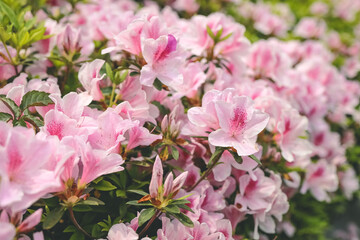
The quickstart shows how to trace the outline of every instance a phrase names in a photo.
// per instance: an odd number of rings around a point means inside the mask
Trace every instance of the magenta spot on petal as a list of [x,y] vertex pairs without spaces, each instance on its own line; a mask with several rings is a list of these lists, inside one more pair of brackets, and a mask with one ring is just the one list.
[[256,181],[250,180],[248,184],[245,189],[244,194],[244,198],[247,194],[248,195],[256,189],[257,185],[258,182]]
[[163,51],[166,52],[168,54],[176,50],[177,44],[177,42],[174,36],[170,34],[168,36],[168,42],[165,50]]
[[22,163],[22,157],[17,148],[18,147],[11,147],[13,148],[9,148],[8,152],[8,156],[10,161],[8,167],[8,172],[11,173],[12,173],[18,169]]
[[242,129],[243,130],[246,124],[247,117],[247,113],[245,109],[237,107],[237,108],[234,109],[234,115],[231,119],[230,127],[231,132],[232,132],[235,134],[239,133]]
[[54,121],[53,121],[48,124],[47,125],[47,131],[48,131],[50,135],[55,135],[59,137],[59,139],[62,139],[62,132],[64,127],[62,123],[58,123]]
[[318,134],[315,136],[314,143],[317,147],[318,146],[322,144],[324,139],[324,133],[319,133],[321,134]]
[[171,52],[175,51],[177,46],[177,42],[174,36],[170,34],[168,36],[168,41],[166,46],[164,50],[160,53],[158,48],[157,51],[155,54],[157,61],[165,59]]
[[323,176],[324,172],[325,171],[323,167],[319,167],[312,175],[312,178],[320,177]]

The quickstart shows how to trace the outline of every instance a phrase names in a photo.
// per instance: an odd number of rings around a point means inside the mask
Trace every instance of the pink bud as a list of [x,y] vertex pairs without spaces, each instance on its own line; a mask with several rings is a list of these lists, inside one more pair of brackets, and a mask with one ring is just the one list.
[[186,172],[181,173],[173,182],[172,190],[171,192],[173,193],[179,190],[184,184],[188,174],[187,170]]
[[28,230],[30,230],[34,227],[40,222],[42,213],[42,209],[41,208],[37,210],[23,221],[18,228],[19,233],[20,232],[24,232]]
[[74,28],[69,25],[67,25],[63,33],[60,34],[57,39],[57,45],[60,51],[62,49],[67,53],[80,51],[80,32],[79,30]]
[[160,185],[161,187],[163,180],[163,170],[162,163],[159,157],[160,156],[157,156],[153,166],[152,178],[151,179],[149,189],[150,195],[152,198],[156,198],[158,193],[158,189]]
[[173,175],[171,172],[167,177],[164,184],[164,197],[168,196],[171,192],[173,184]]

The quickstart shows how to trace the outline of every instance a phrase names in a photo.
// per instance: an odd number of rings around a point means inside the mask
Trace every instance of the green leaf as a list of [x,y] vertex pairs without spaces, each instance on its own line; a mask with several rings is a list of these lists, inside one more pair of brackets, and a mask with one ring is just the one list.
[[73,209],[74,212],[90,212],[94,210],[88,205],[87,205],[78,204],[74,206]]
[[94,197],[89,197],[85,200],[80,202],[79,204],[88,205],[98,206],[99,205],[105,205],[105,203],[98,199]]
[[193,227],[194,225],[190,218],[184,214],[183,213],[180,213],[176,214],[170,214],[179,220],[182,224],[188,227]]
[[161,91],[163,86],[163,84],[157,77],[154,81],[153,85],[157,90]]
[[30,38],[29,32],[25,31],[19,38],[20,38],[19,41],[19,47],[21,48],[27,44]]
[[126,189],[127,181],[127,175],[126,171],[123,171],[119,173],[120,186],[122,189]]
[[221,28],[217,33],[214,39],[215,43],[219,42],[221,35],[223,31],[223,28]]
[[178,206],[174,205],[169,205],[163,208],[162,209],[169,213],[174,214],[180,213],[180,208]]
[[18,20],[14,11],[6,4],[2,1],[0,1],[0,9],[3,14],[7,15],[11,23],[12,23],[18,30],[20,26]]
[[230,33],[228,34],[224,37],[219,40],[219,42],[224,41],[231,37],[233,33]]
[[101,181],[93,187],[96,189],[102,191],[110,191],[115,189],[118,188],[109,182],[109,181],[103,180]]
[[16,120],[17,119],[20,117],[20,113],[21,113],[20,109],[12,99],[8,98],[4,95],[0,95],[0,101],[2,101],[9,109],[12,113]]
[[215,35],[214,34],[208,25],[207,27],[206,25],[206,30],[209,36],[213,39],[215,39]]
[[155,208],[148,208],[141,212],[138,220],[138,225],[141,226],[146,222],[155,214],[156,210]]
[[237,163],[241,164],[243,161],[242,157],[237,154],[237,153],[233,151],[229,151],[234,158]]
[[79,231],[75,231],[77,232],[74,232],[71,236],[69,240],[83,240],[85,239],[84,234]]
[[34,106],[46,106],[53,103],[53,102],[49,97],[50,94],[49,93],[37,91],[33,90],[34,91],[27,92],[23,97],[20,105],[20,109],[23,111],[28,108]]
[[109,63],[107,63],[105,64],[106,72],[107,76],[108,76],[113,83],[114,83],[114,75],[111,67]]
[[65,211],[65,209],[62,205],[61,207],[58,207],[49,212],[45,218],[43,224],[43,228],[46,229],[50,229],[56,225],[59,222],[63,215]]
[[157,107],[162,115],[165,115],[170,113],[170,110],[163,105],[159,102],[154,100],[155,101],[150,102]]
[[185,199],[174,199],[176,200],[172,200],[171,204],[177,205],[186,204],[190,203],[191,202]]
[[221,147],[217,147],[216,146],[215,151],[211,157],[208,163],[208,166],[211,166],[212,163],[218,161],[220,158],[222,154],[226,149],[226,148]]
[[13,116],[10,114],[2,112],[0,112],[0,121],[8,122],[9,121],[13,119]]
[[126,194],[125,190],[116,190],[116,195],[117,197],[126,198],[127,197]]
[[178,207],[184,209],[193,213],[195,212],[188,206],[184,204],[180,204],[179,206],[178,204]]
[[77,230],[75,226],[71,225],[70,225],[64,229],[63,232],[69,233],[70,232],[76,232]]
[[135,71],[132,72],[128,75],[132,76],[136,76],[141,74],[140,73]]
[[128,192],[134,193],[144,196],[146,195],[149,194],[144,191],[139,189],[140,190],[136,189],[131,189],[129,190],[126,191]]
[[97,184],[98,183],[102,180],[103,180],[103,176],[101,176],[99,177],[94,180],[93,179],[93,183]]
[[25,115],[20,118],[24,120],[24,121],[29,123],[35,127],[36,132],[39,132],[40,130],[39,128],[44,125],[44,122],[39,118],[32,115]]
[[180,159],[179,158],[179,153],[178,149],[173,146],[171,146],[172,154],[173,158],[176,160]]
[[254,155],[250,155],[249,157],[255,161],[260,165],[262,165],[262,164],[258,158]]
[[142,206],[152,206],[152,204],[148,202],[144,202],[138,203],[138,202],[137,200],[134,200],[130,201],[126,203],[127,205]]

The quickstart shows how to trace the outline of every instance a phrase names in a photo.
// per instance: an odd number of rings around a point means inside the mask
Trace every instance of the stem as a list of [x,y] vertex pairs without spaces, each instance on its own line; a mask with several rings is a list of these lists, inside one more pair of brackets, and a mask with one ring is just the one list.
[[72,207],[69,207],[68,210],[69,210],[70,218],[73,223],[77,229],[83,233],[86,237],[90,239],[95,239],[89,234],[80,226],[75,217],[74,214]]
[[9,59],[14,68],[17,75],[19,74],[17,68],[16,64],[15,64],[9,51],[7,47],[7,46],[3,40],[2,42],[4,47],[9,57]]
[[116,84],[113,83],[112,86],[112,90],[111,94],[110,99],[109,107],[112,107],[113,103],[117,101],[113,101],[113,100],[115,93]]
[[64,91],[66,83],[69,78],[70,73],[72,66],[72,64],[71,63],[67,63],[66,66],[65,74],[63,79],[62,80],[59,85],[60,85],[60,90],[63,95],[64,93]]
[[220,159],[222,154],[226,149],[221,149],[219,152],[215,151],[213,156],[210,159],[210,164],[211,164],[208,168],[203,174],[199,180],[191,187],[188,189],[186,190],[189,192],[196,188],[200,183],[202,181],[210,174],[212,170],[216,165]]
[[154,221],[161,213],[161,212],[158,208],[157,211],[155,213],[144,228],[142,230],[139,234],[139,238],[142,237],[142,236],[148,229]]

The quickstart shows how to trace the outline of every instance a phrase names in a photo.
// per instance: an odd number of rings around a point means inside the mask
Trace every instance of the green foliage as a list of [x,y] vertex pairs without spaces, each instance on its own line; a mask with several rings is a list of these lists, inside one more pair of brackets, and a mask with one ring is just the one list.
[[12,115],[6,113],[0,112],[0,121],[4,121],[7,122],[12,121],[13,125],[16,126],[20,125],[22,126],[26,126],[26,122],[30,124],[35,128],[36,132],[39,132],[39,127],[43,126],[43,120],[38,116],[33,115],[28,109],[28,108],[36,106],[46,106],[54,102],[49,98],[49,93],[37,91],[34,90],[27,93],[23,96],[20,106],[17,106],[15,102],[12,99],[8,98],[4,95],[0,95],[0,101],[11,111]]
[[[10,63],[15,66],[21,65],[25,66],[33,60],[32,56],[27,56],[23,54],[20,54],[20,50],[29,48],[32,44],[40,40],[45,39],[50,37],[49,35],[45,35],[46,28],[44,27],[42,23],[38,23],[37,19],[34,17],[25,19],[25,13],[31,10],[28,2],[26,1],[0,0],[0,40],[5,47],[8,55],[7,57]],[[6,45],[10,45],[12,47],[16,50],[16,55],[12,56]]]

